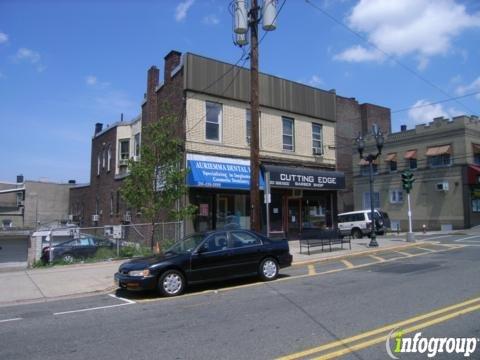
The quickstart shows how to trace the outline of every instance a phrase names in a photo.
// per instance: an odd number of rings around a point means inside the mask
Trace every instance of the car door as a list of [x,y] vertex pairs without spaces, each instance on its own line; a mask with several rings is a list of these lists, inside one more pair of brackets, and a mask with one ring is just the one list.
[[223,231],[221,232],[216,232],[208,236],[195,252],[191,255],[189,280],[194,282],[216,280],[223,278],[230,277],[232,272],[231,251],[227,245],[227,233]]
[[261,239],[251,232],[239,230],[235,230],[229,232],[229,246],[232,251],[231,257],[232,271],[234,275],[243,275],[256,273],[260,260],[264,257],[266,250],[262,243]]

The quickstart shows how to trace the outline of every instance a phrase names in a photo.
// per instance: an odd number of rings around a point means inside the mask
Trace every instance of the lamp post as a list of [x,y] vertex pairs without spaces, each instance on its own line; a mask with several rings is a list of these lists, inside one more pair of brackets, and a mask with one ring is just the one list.
[[374,208],[374,201],[373,184],[374,180],[373,167],[373,163],[381,154],[382,149],[384,144],[384,138],[382,133],[376,123],[372,127],[372,135],[375,139],[377,150],[377,154],[369,154],[364,156],[365,144],[364,138],[360,135],[356,138],[357,149],[361,159],[368,162],[369,166],[369,182],[370,190],[371,228],[371,239],[368,247],[379,247],[378,243],[376,239]]

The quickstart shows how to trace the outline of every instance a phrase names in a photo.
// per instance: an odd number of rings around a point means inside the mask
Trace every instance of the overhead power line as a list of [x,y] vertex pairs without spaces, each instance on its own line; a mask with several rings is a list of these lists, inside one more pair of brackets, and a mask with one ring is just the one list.
[[[305,2],[315,9],[320,12],[333,21],[360,39],[380,52],[393,61],[405,70],[413,75],[428,85],[437,90],[449,98],[453,99],[450,94],[428,79],[400,61],[392,55],[385,51],[369,40],[361,34],[351,28],[342,21],[338,19],[319,6],[315,4],[310,0],[305,0]],[[472,114],[475,113],[471,109],[457,99],[455,99],[456,102]]]

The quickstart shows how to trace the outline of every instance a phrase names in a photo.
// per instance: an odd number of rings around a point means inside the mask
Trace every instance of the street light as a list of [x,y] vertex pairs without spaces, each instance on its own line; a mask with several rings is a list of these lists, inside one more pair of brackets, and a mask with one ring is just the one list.
[[373,177],[373,163],[381,154],[382,149],[384,144],[384,138],[382,133],[376,123],[372,127],[372,134],[375,139],[377,150],[377,154],[369,154],[364,157],[365,143],[363,137],[359,134],[356,140],[357,148],[361,159],[368,162],[369,166],[369,182],[370,188],[371,228],[371,240],[368,247],[379,247],[378,243],[376,240],[374,210]]

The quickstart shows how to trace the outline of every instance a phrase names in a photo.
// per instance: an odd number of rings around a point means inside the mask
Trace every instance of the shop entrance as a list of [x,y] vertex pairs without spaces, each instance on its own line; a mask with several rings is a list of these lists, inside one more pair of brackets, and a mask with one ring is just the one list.
[[288,199],[288,211],[287,230],[289,235],[294,235],[298,234],[301,230],[301,199]]

